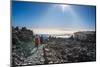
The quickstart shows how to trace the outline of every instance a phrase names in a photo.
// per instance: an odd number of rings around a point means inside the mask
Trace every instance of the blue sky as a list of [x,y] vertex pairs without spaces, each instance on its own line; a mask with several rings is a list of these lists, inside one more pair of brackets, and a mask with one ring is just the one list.
[[96,7],[94,6],[90,6],[74,5],[66,5],[66,8],[65,6],[64,11],[61,6],[63,4],[54,4],[46,3],[30,2],[23,2],[13,1],[12,4],[12,25],[15,26],[21,26],[21,27],[25,26],[29,28],[53,28],[68,29],[88,29],[95,30],[96,12]]

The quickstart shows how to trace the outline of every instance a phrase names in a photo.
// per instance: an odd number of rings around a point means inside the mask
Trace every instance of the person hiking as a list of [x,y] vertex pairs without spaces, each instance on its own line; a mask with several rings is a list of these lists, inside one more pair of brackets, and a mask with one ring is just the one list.
[[40,38],[40,43],[43,44],[44,43],[42,34]]
[[35,37],[35,47],[39,48],[38,47],[38,46],[40,43],[40,37],[41,36],[37,35]]

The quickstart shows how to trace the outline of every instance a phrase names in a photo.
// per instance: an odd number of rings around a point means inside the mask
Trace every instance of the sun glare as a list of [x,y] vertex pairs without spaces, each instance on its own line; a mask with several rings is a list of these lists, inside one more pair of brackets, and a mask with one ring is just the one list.
[[64,11],[67,9],[69,9],[69,5],[59,5],[63,12]]

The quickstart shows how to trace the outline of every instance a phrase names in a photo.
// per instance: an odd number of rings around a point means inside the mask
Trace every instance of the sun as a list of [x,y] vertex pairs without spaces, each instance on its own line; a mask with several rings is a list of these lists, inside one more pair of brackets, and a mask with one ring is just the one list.
[[62,9],[63,13],[66,9],[69,9],[69,5],[60,5],[58,6]]
[[55,5],[54,7],[58,8],[63,12],[67,10],[68,11],[69,11],[71,7],[69,6],[71,5],[62,4],[58,4],[60,5]]

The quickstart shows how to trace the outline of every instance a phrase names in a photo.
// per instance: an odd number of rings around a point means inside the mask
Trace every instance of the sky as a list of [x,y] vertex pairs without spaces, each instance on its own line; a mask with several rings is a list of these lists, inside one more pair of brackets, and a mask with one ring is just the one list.
[[25,2],[13,1],[12,4],[12,25],[14,26],[18,26],[22,27],[24,26],[28,28],[35,29],[51,29],[49,30],[53,29],[66,30],[74,30],[72,31],[79,30],[95,30],[96,18],[96,7],[94,6],[78,5],[58,4],[45,3],[31,2]]

